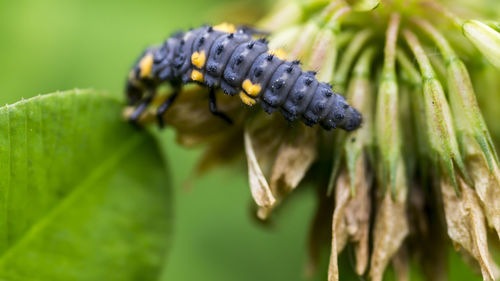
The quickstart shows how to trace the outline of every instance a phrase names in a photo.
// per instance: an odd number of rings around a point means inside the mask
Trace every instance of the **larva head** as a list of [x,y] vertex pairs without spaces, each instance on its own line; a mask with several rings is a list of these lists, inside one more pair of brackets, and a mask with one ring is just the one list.
[[346,117],[345,122],[342,127],[343,128],[347,131],[351,131],[356,129],[359,128],[362,122],[362,116],[359,111],[352,107],[349,107],[346,111]]
[[156,84],[152,69],[154,61],[154,55],[157,48],[151,47],[144,51],[135,64],[129,73],[126,84],[126,95],[128,104],[132,105],[136,103],[141,100],[146,92],[154,88]]
[[361,113],[351,106],[346,102],[344,97],[340,95],[336,95],[337,99],[332,106],[329,113],[322,123],[323,127],[327,129],[336,128],[336,127],[341,128],[347,131],[351,131],[356,129],[360,127],[362,122],[362,117]]

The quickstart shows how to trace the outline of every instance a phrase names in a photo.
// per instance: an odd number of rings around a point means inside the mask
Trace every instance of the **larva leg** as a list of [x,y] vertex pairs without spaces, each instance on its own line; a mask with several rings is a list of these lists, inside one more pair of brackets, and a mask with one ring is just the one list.
[[162,128],[164,127],[164,123],[163,116],[166,112],[171,106],[177,98],[179,96],[180,90],[179,88],[176,88],[174,92],[168,97],[166,101],[161,104],[158,109],[156,115],[158,121],[158,125],[161,129]]
[[153,99],[154,97],[154,91],[150,92],[152,93],[142,100],[138,106],[129,118],[130,119],[128,119],[130,123],[137,125],[137,122],[141,115],[147,108]]
[[215,90],[215,88],[210,88],[209,93],[209,108],[211,113],[216,116],[221,118],[228,123],[231,124],[233,123],[231,119],[225,113],[218,111],[216,103]]

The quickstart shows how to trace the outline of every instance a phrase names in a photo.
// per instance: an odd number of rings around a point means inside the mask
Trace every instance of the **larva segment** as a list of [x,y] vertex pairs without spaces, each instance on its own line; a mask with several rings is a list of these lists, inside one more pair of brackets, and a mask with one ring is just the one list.
[[283,105],[282,106],[281,111],[283,115],[287,120],[291,121],[295,120],[304,113],[307,107],[311,101],[319,84],[313,73],[309,72],[303,72],[299,77]]
[[279,108],[285,101],[290,91],[296,82],[298,77],[302,74],[302,72],[299,65],[293,62],[285,62],[276,70],[261,97],[261,104],[263,108],[267,113],[271,113],[279,109]]
[[176,38],[168,38],[164,43],[159,50],[154,53],[153,66],[152,68],[153,76],[157,77],[161,81],[166,81],[175,78],[174,72],[174,68],[175,52],[179,47],[181,41]]
[[330,129],[338,127],[342,128],[348,131],[353,130],[354,127],[358,127],[361,123],[361,115],[353,108],[347,104],[344,97],[338,94],[334,94],[335,101],[328,109],[328,114],[321,121],[321,125],[326,129]]
[[[273,55],[263,53],[256,58],[246,76],[243,86],[245,89],[245,81],[249,80],[248,81],[253,85],[260,85],[261,89],[257,96],[262,95],[262,90],[266,88],[273,75],[279,66],[285,62]],[[247,81],[247,87],[249,85]]]
[[240,44],[235,50],[232,55],[224,71],[223,79],[221,82],[221,87],[226,94],[233,95],[241,90],[243,82],[247,74],[257,57],[268,50],[267,45],[263,40],[253,40],[248,42]]
[[303,118],[303,122],[308,125],[311,126],[316,124],[325,117],[328,109],[327,106],[333,103],[329,101],[334,100],[333,93],[330,86],[324,82],[320,82],[317,88],[312,96],[312,100],[311,100],[302,116]]
[[227,64],[229,61],[234,51],[240,44],[248,42],[251,38],[250,35],[242,33],[232,33],[230,34],[226,34],[214,41],[212,46],[207,60],[206,67],[205,83],[210,87],[219,87],[221,84],[221,79]]
[[192,47],[195,40],[198,35],[203,32],[203,28],[199,28],[190,31],[186,33],[180,41],[179,46],[176,52],[174,63],[175,63],[174,67],[174,73],[176,77],[180,77],[183,83],[186,83],[190,81],[191,77],[192,64],[191,63]]
[[[219,38],[226,35],[226,33],[219,31],[215,30],[211,27],[203,27],[202,32],[198,35],[193,44],[192,50],[191,61],[192,67],[202,73],[204,78],[206,71],[206,66],[209,54],[214,42]],[[196,81],[205,83],[204,79],[203,81]]]

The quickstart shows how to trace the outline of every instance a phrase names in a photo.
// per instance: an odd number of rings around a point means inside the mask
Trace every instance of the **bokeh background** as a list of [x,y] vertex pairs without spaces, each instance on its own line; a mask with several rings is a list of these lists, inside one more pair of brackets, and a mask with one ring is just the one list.
[[[101,89],[121,98],[125,76],[134,60],[147,45],[160,42],[175,30],[198,26],[203,23],[213,23],[219,19],[235,19],[250,24],[266,8],[265,0],[240,2],[233,0],[150,0],[146,1],[100,0],[0,0],[0,104],[12,103],[35,95],[76,88],[90,88]],[[306,280],[304,274],[307,251],[307,237],[315,206],[314,187],[303,186],[274,217],[273,223],[266,227],[260,226],[252,216],[251,209],[252,203],[247,182],[245,163],[243,159],[231,167],[216,170],[198,179],[192,179],[191,174],[201,149],[187,150],[175,145],[174,134],[170,129],[160,133],[165,156],[169,161],[172,170],[175,207],[174,236],[162,280],[262,280]],[[449,258],[453,268],[449,280],[481,280],[476,276],[453,253]],[[348,253],[344,255],[342,280],[358,280],[347,273],[353,266],[352,258]],[[318,274],[308,280],[326,280],[328,251],[325,251],[325,258]],[[412,273],[412,280],[420,280],[417,273]]]

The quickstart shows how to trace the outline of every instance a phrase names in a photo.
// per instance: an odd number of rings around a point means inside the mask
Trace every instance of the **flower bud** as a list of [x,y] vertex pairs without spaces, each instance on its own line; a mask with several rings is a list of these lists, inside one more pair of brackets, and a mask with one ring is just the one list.
[[352,6],[353,10],[358,11],[367,11],[375,9],[380,3],[380,0],[356,0],[358,1],[354,1],[354,3]]
[[500,68],[500,33],[495,30],[489,26],[479,21],[475,20],[467,20],[462,26],[464,34],[495,67]]
[[387,182],[388,177],[392,188],[396,188],[396,174],[401,151],[401,138],[398,117],[398,85],[395,72],[395,64],[397,36],[399,28],[400,18],[399,14],[393,14],[388,28],[386,32],[386,40],[384,52],[384,64],[379,85],[376,109],[375,135],[382,160],[382,185],[385,189]]

